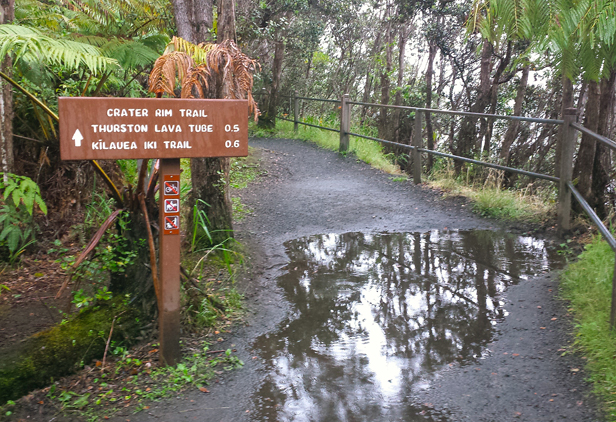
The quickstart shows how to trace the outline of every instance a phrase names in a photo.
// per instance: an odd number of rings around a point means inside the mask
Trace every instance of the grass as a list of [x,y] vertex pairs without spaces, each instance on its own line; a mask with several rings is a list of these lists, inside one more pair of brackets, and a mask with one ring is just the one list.
[[551,219],[555,214],[555,191],[544,188],[533,189],[532,185],[522,190],[502,189],[502,171],[489,169],[487,178],[480,183],[476,184],[463,177],[456,177],[450,167],[433,172],[426,183],[430,186],[446,191],[448,195],[457,195],[469,198],[472,202],[473,210],[483,216],[512,221],[519,221],[531,223],[540,223]]
[[586,360],[586,369],[589,374],[589,379],[593,384],[593,391],[605,410],[608,421],[616,421],[616,403],[614,399],[616,392],[616,334],[610,330],[609,321],[611,301],[612,280],[614,268],[614,253],[606,242],[597,237],[585,249],[576,262],[570,264],[561,276],[561,297],[569,302],[569,311],[575,317],[575,344]]
[[[276,129],[272,131],[266,131],[258,128],[252,127],[251,131],[253,136],[260,137],[271,137],[293,139],[300,139],[313,142],[323,148],[335,151],[339,151],[339,146],[340,138],[338,133],[302,125],[301,124],[297,133],[293,132],[293,123],[281,120],[277,120],[276,125]],[[353,137],[351,137],[348,152],[353,154],[360,160],[365,162],[373,167],[390,174],[398,175],[402,173],[398,166],[393,163],[391,157],[383,152],[382,145],[374,141]],[[308,123],[317,124],[326,127],[336,128],[337,123],[318,121],[312,121]],[[352,132],[374,136],[374,134],[368,133],[360,128],[351,128]]]

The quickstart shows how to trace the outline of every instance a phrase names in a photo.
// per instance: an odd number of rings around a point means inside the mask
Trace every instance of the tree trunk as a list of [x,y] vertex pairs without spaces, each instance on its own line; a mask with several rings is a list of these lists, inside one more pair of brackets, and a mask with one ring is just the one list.
[[[402,90],[404,74],[405,60],[405,53],[406,45],[410,31],[408,29],[406,25],[401,25],[399,29],[399,48],[398,65],[397,86],[397,90],[394,101],[394,105],[402,105]],[[405,140],[400,140],[401,120],[402,111],[398,109],[395,114],[396,127],[395,140],[397,142],[407,143],[409,139]]]
[[[429,49],[428,64],[426,72],[426,108],[431,109],[432,107],[432,86],[434,62],[437,50],[437,44],[433,39],[428,40]],[[424,114],[426,119],[427,143],[428,150],[434,150],[434,133],[432,123],[432,115],[429,111]],[[432,154],[428,154],[428,173],[430,172],[433,166],[433,158]]]
[[218,0],[218,27],[217,42],[220,43],[225,40],[231,40],[236,41],[235,12],[234,0]]
[[[492,85],[490,91],[490,105],[489,114],[496,114],[496,110],[498,102],[498,88],[500,84],[500,78],[511,61],[512,45],[512,41],[508,42],[505,56],[501,59],[493,77]],[[486,125],[485,132],[482,132],[480,139],[483,137],[483,152],[489,153],[491,146],[491,141],[495,119],[486,119]]]
[[214,37],[211,31],[213,27],[213,0],[194,0],[194,22],[196,42],[200,43],[205,42],[212,42]]
[[[492,64],[492,59],[493,45],[486,39],[484,39],[481,54],[480,77],[480,83],[477,97],[470,110],[472,112],[483,113],[490,102],[490,92],[491,88],[490,79],[490,75]],[[465,117],[462,121],[459,133],[458,140],[453,152],[456,155],[467,157],[472,157],[474,151],[473,150],[477,140],[477,118],[473,117]],[[460,172],[462,167],[462,163],[456,159],[454,166],[456,174]]]
[[191,42],[196,41],[195,36],[195,32],[193,26],[193,0],[172,0],[177,31],[178,36]]
[[[506,164],[509,160],[511,146],[512,146],[517,136],[520,124],[519,120],[513,120],[509,125],[505,134],[499,156],[502,163]],[[517,90],[514,106],[513,115],[516,116],[520,116],[528,83],[528,79],[530,70],[530,66],[528,63],[523,69],[521,78]]]
[[[601,143],[597,143],[594,163],[592,175],[592,194],[590,203],[596,210],[599,217],[606,218],[609,212],[607,187],[610,181],[611,167],[611,150],[605,145]],[[600,87],[601,91],[597,132],[601,135],[607,135],[613,118],[614,99],[616,84],[616,70],[612,70],[610,76],[606,78],[602,78]]]
[[[391,86],[390,79],[390,75],[392,68],[393,32],[392,23],[387,12],[385,15],[386,22],[385,35],[385,67],[381,69],[380,75],[381,85],[381,104],[389,104],[390,98],[390,92]],[[389,136],[387,112],[387,108],[380,108],[379,115],[378,136],[382,139],[388,139]]]
[[[199,211],[205,213],[209,221],[208,230],[211,236],[211,241],[205,237],[206,242],[215,245],[233,236],[232,219],[232,208],[228,188],[228,181],[230,162],[228,158],[192,158],[191,164],[192,194],[190,200],[191,208],[196,206]],[[191,42],[195,43],[207,40],[210,32],[212,19],[212,0],[173,0],[174,9],[176,13],[176,24],[179,35]],[[233,39],[235,35],[234,9],[232,4],[228,5],[228,0],[220,0],[219,5],[217,41],[221,42],[229,38]],[[217,81],[216,98],[222,98],[223,89],[222,81]],[[197,224],[199,232],[199,221],[191,221],[190,228],[192,232]]]
[[[10,84],[3,79],[0,79],[0,171],[9,173],[13,172],[14,165],[13,144],[13,128],[12,121],[13,117],[12,94],[12,88]],[[0,23],[4,24],[12,22],[14,18],[14,0],[0,0]],[[9,56],[5,57],[0,66],[1,70],[6,74],[11,75],[12,63]]]
[[[592,176],[593,172],[588,170],[593,168],[596,150],[596,141],[590,136],[583,134],[573,171],[573,178],[578,180],[576,188],[586,199],[590,198],[592,186]],[[584,126],[590,130],[597,132],[599,121],[600,95],[598,82],[593,81],[588,82],[588,100],[586,104],[584,116]],[[578,212],[583,211],[575,201],[574,207]]]
[[275,44],[274,57],[272,67],[272,80],[271,89],[268,106],[267,117],[270,120],[269,124],[275,127],[275,121],[278,98],[278,94],[282,71],[282,67],[284,56],[285,46],[283,41],[276,41]]

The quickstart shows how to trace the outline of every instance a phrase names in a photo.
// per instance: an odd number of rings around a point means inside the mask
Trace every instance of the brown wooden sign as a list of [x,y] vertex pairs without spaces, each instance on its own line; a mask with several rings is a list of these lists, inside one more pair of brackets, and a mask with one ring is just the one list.
[[61,160],[173,158],[246,156],[248,152],[248,100],[125,98],[60,97],[59,102]]

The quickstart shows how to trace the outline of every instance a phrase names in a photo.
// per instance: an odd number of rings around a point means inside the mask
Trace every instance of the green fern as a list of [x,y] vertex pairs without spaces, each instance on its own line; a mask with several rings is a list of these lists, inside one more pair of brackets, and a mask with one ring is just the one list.
[[76,69],[84,67],[93,73],[99,73],[119,67],[117,60],[104,56],[98,47],[75,41],[52,38],[33,28],[10,24],[0,25],[0,58],[10,54],[15,64],[21,61],[28,63],[38,63],[43,62],[62,65],[70,69]]

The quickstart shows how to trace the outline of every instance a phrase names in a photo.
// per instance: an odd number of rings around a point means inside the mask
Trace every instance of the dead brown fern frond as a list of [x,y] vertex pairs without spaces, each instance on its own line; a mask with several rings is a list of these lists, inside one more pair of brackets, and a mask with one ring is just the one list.
[[217,45],[208,53],[207,62],[212,76],[216,76],[218,83],[222,84],[221,90],[224,98],[241,99],[248,99],[249,113],[254,115],[255,121],[257,120],[260,113],[252,95],[253,81],[253,75],[258,67],[258,63],[250,58],[242,52],[232,40],[227,40]]
[[186,76],[182,82],[182,87],[181,98],[194,98],[193,90],[196,90],[199,98],[206,98],[209,96],[207,92],[210,86],[209,79],[212,77],[206,65],[202,64],[189,70]]
[[189,70],[195,66],[193,59],[187,54],[183,52],[174,51],[163,55],[158,58],[155,63],[152,71],[150,74],[148,91],[157,94],[167,93],[168,95],[175,96],[175,92],[176,81],[178,80],[182,83]]

